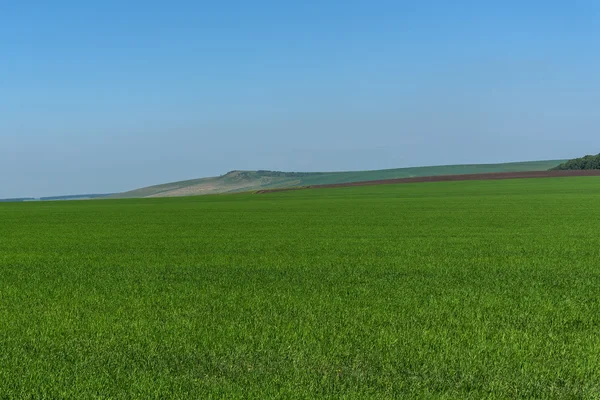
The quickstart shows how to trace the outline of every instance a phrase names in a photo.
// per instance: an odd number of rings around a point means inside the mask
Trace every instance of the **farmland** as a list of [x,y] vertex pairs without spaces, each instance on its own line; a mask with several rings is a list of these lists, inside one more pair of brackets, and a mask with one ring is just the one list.
[[600,235],[600,177],[580,177],[491,181],[446,182],[337,188],[261,194],[243,194],[157,199],[103,200],[0,204],[0,398],[468,398],[596,398],[600,396]]
[[448,165],[361,171],[329,172],[289,172],[261,170],[257,171],[231,171],[221,176],[196,179],[169,183],[142,188],[108,196],[112,198],[176,197],[224,193],[232,193],[257,190],[264,190],[321,185],[346,184],[357,182],[386,180],[395,179],[470,174],[509,173],[539,171],[546,171],[561,164],[564,160],[535,161],[489,164]]

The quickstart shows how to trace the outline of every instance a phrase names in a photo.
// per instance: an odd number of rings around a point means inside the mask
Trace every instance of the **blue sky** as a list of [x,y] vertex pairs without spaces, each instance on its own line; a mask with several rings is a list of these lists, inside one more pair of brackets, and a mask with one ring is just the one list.
[[360,170],[443,164],[497,162],[565,158],[600,152],[600,1],[424,1],[175,1],[24,1],[0,3],[0,197],[113,192],[176,180],[221,174],[233,169],[267,169],[296,171]]

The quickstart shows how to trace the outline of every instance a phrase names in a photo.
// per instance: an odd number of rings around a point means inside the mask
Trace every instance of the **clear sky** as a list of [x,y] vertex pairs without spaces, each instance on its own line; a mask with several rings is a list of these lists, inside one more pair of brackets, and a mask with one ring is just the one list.
[[163,182],[221,174],[234,169],[265,169],[295,171],[359,170],[460,163],[480,163],[565,158],[600,152],[600,2],[596,0],[545,1],[525,0],[417,0],[195,1],[107,0],[99,1],[0,1],[0,197],[115,192]]

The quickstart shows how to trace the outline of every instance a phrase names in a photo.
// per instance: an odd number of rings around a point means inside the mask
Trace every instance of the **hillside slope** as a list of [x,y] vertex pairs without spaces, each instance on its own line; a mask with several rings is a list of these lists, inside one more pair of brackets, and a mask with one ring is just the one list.
[[342,183],[429,176],[506,172],[545,171],[561,164],[565,160],[548,160],[542,161],[495,164],[481,164],[437,166],[391,169],[384,170],[364,171],[332,172],[310,172],[306,173],[269,171],[233,171],[221,176],[196,179],[151,186],[109,196],[111,198],[173,197],[237,192],[300,186],[337,184]]

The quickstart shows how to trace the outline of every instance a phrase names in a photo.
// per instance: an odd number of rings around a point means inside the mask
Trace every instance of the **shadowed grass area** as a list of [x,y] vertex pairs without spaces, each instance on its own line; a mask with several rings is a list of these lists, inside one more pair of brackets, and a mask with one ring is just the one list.
[[311,190],[258,195],[229,195],[163,199],[0,204],[0,398],[475,398],[597,398],[600,394],[600,298],[600,240],[596,230],[600,214],[600,178],[453,182]]

